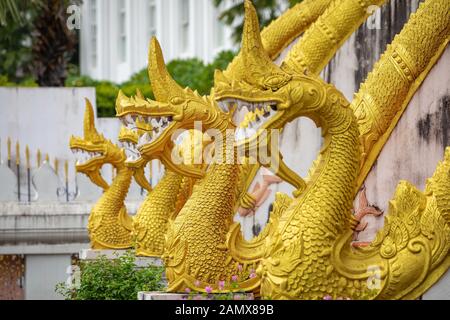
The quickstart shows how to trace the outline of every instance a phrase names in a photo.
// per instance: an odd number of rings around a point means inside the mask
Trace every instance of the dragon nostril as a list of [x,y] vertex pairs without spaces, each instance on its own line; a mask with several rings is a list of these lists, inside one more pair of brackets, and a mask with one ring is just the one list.
[[168,116],[167,119],[169,122],[173,121],[173,117],[172,116]]

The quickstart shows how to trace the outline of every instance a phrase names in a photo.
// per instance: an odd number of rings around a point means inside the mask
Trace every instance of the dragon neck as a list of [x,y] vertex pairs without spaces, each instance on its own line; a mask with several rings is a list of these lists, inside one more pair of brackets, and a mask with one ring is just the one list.
[[151,256],[159,257],[163,254],[165,237],[168,226],[168,222],[176,213],[176,204],[180,196],[183,177],[176,173],[166,169],[163,177],[148,195],[140,207],[134,220],[134,232],[137,238],[136,251],[138,255]]
[[280,225],[284,240],[295,236],[301,228],[303,233],[308,233],[312,230],[322,230],[323,235],[309,235],[319,240],[332,242],[349,226],[352,204],[355,194],[355,185],[359,170],[360,150],[358,125],[348,103],[338,91],[333,86],[327,86],[327,96],[324,103],[313,113],[312,118],[319,120],[324,140],[324,144],[317,159],[315,167],[308,178],[307,187],[304,193],[294,201]]
[[[204,178],[195,185],[192,195],[179,213],[174,223],[173,230],[166,243],[165,261],[170,285],[168,290],[178,290],[177,283],[180,278],[197,279],[205,283],[217,283],[218,278],[228,277],[226,269],[229,255],[225,249],[226,237],[231,225],[234,212],[234,204],[236,200],[236,187],[239,176],[239,166],[236,161],[226,162],[225,157],[234,151],[234,144],[216,144],[215,159],[211,164]],[[225,132],[218,139],[222,139],[225,134],[230,140],[235,136],[231,133]],[[197,259],[206,252],[208,253],[209,259]],[[179,247],[182,242],[185,247],[182,251]],[[179,262],[173,263],[171,256],[175,256],[174,260]],[[184,265],[180,270],[178,263]],[[214,263],[208,262],[207,260],[214,261]],[[220,160],[219,154],[224,160]],[[183,257],[178,254],[183,253]]]
[[[103,194],[95,206],[96,211],[100,211],[104,214],[110,214],[117,215],[118,213],[124,205],[124,201],[127,195],[133,173],[132,169],[128,168],[123,165],[116,165],[115,167],[117,170],[117,174],[110,186]],[[112,210],[110,209],[115,208]]]
[[[230,222],[234,212],[233,208],[236,198],[236,188],[239,170],[239,166],[236,157],[236,151],[233,144],[234,135],[232,131],[223,129],[220,134],[215,136],[214,139],[216,150],[214,158],[209,168],[205,177],[198,183],[198,187],[191,197],[196,201],[206,201],[211,208],[210,212],[220,212],[225,215],[215,215],[213,219],[218,222]],[[228,199],[224,204],[223,199]]]

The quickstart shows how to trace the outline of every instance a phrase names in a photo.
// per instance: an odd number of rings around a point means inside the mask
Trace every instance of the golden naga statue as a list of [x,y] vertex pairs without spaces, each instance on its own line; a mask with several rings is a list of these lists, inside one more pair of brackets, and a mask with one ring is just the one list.
[[[260,105],[270,102],[273,110],[258,129],[278,129],[297,117],[304,116],[313,120],[322,130],[324,141],[320,154],[299,196],[288,202],[273,232],[269,234],[264,257],[256,271],[261,280],[261,296],[275,299],[321,299],[327,294],[337,297],[362,298],[371,293],[370,299],[414,299],[419,297],[446,272],[450,264],[448,253],[450,243],[450,147],[446,151],[444,161],[439,164],[432,178],[428,180],[425,192],[421,192],[408,182],[400,182],[390,206],[384,227],[370,246],[363,248],[353,248],[351,244],[354,222],[351,212],[364,158],[370,160],[380,150],[371,146],[371,137],[359,127],[371,128],[371,121],[386,121],[374,135],[389,135],[388,128],[402,112],[402,107],[445,47],[450,34],[450,3],[446,0],[427,0],[422,4],[383,56],[366,83],[376,80],[373,91],[361,86],[366,95],[358,95],[356,102],[360,108],[353,108],[336,88],[313,74],[295,72],[305,67],[290,58],[280,67],[276,66],[264,50],[260,36],[256,13],[250,2],[246,1],[246,18],[241,52],[235,60],[232,73],[217,73],[214,98],[218,101],[237,99],[240,105]],[[260,130],[254,136],[246,138],[242,143],[248,144],[262,134]],[[368,115],[367,110],[378,110],[376,114]],[[358,99],[372,103],[368,107]],[[386,109],[396,106],[390,115]]]
[[[270,226],[257,238],[247,244],[241,237],[239,224],[232,224],[232,218],[236,210],[238,196],[241,192],[242,181],[247,181],[247,175],[241,165],[236,162],[231,164],[213,163],[210,167],[205,178],[197,184],[191,197],[175,221],[173,230],[169,233],[165,258],[170,291],[180,291],[187,287],[202,291],[208,285],[217,288],[218,280],[229,280],[233,274],[241,277],[240,289],[248,290],[258,289],[260,280],[255,277],[247,278],[257,266],[257,262],[262,258],[264,238],[270,231]],[[224,113],[222,109],[207,97],[202,97],[188,89],[182,89],[172,80],[165,67],[161,51],[156,40],[152,40],[149,68],[153,88],[157,101],[145,100],[139,97],[127,98],[122,95],[118,98],[119,106],[117,114],[126,121],[135,122],[139,116],[157,126],[151,135],[144,136],[139,151],[144,157],[154,157],[158,154],[168,153],[166,146],[170,141],[170,136],[178,129],[191,129],[196,121],[202,121],[202,130],[219,129],[224,136],[227,129],[235,129],[228,110]],[[277,214],[290,200],[281,196],[282,203],[275,206],[271,227],[276,225]],[[215,151],[224,156],[231,151],[226,144],[222,144],[223,149]],[[358,14],[367,18],[367,11],[358,6]],[[199,258],[206,250],[210,254],[208,259]],[[170,164],[170,157],[164,156],[162,162]],[[353,30],[364,20],[352,24]],[[331,51],[335,52],[339,46],[334,46]],[[284,177],[289,178],[290,170]],[[367,5],[375,3],[370,0]],[[276,57],[274,52],[268,53]],[[204,212],[199,217],[198,212]],[[269,108],[268,112],[275,112]]]
[[[165,235],[167,231],[168,220],[174,218],[190,195],[193,183],[192,179],[167,171],[153,191],[144,174],[144,168],[148,161],[140,157],[135,147],[138,141],[139,136],[150,130],[151,126],[141,122],[137,122],[138,132],[122,127],[118,139],[122,146],[115,145],[98,133],[95,128],[92,105],[87,100],[84,124],[84,138],[71,137],[70,146],[72,150],[78,158],[76,169],[85,174],[97,185],[103,188],[105,192],[94,207],[89,220],[88,228],[93,249],[124,249],[134,247],[137,255],[144,256],[160,257],[163,252]],[[134,219],[127,215],[124,201],[130,185],[132,176],[141,187],[150,192],[140,207]],[[110,188],[100,174],[100,168],[107,163],[112,164],[118,172]],[[139,91],[136,96],[143,97]],[[121,148],[125,150],[125,156]]]
[[[91,243],[91,248],[96,249],[124,249],[132,247],[132,239],[131,235],[132,227],[132,218],[128,215],[124,202],[126,196],[131,182],[133,171],[124,165],[125,159],[125,155],[122,149],[108,140],[98,133],[95,127],[93,107],[90,102],[86,98],[86,108],[84,120],[84,137],[80,138],[72,136],[70,140],[70,147],[77,158],[76,170],[85,174],[97,185],[103,188],[104,192],[93,208],[90,215],[88,223],[88,227]],[[110,164],[117,170],[117,174],[109,187],[106,182],[101,176],[100,171],[101,167],[106,163]]]

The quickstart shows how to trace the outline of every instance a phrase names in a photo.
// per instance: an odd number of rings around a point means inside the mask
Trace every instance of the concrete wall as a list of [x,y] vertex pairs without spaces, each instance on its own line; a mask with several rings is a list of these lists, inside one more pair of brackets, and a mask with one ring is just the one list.
[[[389,200],[392,199],[399,181],[404,180],[408,181],[415,185],[418,189],[424,191],[426,180],[432,176],[439,161],[443,159],[445,147],[450,145],[450,72],[450,46],[442,56],[414,96],[383,149],[365,181],[366,195],[369,203],[378,207],[385,212],[387,212]],[[368,227],[359,236],[359,240],[368,241],[374,238],[375,234],[384,224],[384,216],[377,217],[366,216],[363,221],[368,221]]]

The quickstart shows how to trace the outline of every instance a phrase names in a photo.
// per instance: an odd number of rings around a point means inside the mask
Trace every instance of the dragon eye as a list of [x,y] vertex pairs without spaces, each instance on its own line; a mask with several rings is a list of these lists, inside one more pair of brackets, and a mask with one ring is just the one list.
[[264,84],[267,87],[273,89],[271,90],[276,90],[283,86],[286,83],[287,79],[283,75],[279,74],[275,74],[270,76],[265,79]]
[[171,104],[176,104],[174,105],[180,104],[184,102],[184,99],[180,98],[182,97],[175,96],[177,97],[173,97],[170,101]]

